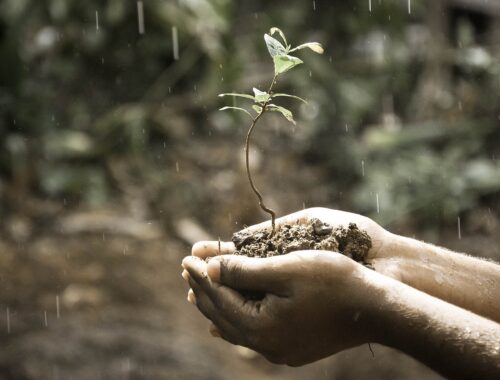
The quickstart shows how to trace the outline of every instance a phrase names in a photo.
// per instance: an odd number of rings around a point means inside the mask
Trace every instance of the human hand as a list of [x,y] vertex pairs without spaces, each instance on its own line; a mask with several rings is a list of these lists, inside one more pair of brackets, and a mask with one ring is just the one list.
[[[358,214],[325,208],[316,207],[299,211],[277,219],[276,226],[278,229],[285,224],[304,224],[313,219],[318,219],[325,223],[330,224],[333,228],[342,227],[347,228],[350,223],[355,223],[360,230],[364,230],[370,237],[372,241],[372,246],[365,258],[365,262],[372,265],[377,271],[394,278],[400,280],[400,275],[398,271],[397,263],[394,259],[397,253],[392,247],[393,243],[399,237],[386,230],[369,218]],[[192,255],[205,259],[220,254],[229,254],[235,251],[234,243],[228,242],[203,241],[195,244],[192,250]],[[267,221],[247,228],[246,231],[259,231],[271,229],[271,222]]]
[[[305,364],[372,340],[372,329],[370,316],[376,308],[376,293],[370,287],[369,277],[375,273],[350,259],[337,253],[322,251],[300,251],[268,258],[253,258],[231,255],[216,257],[207,262],[197,257],[187,257],[183,260],[184,274],[192,290],[191,300],[198,308],[216,327],[217,334],[231,343],[248,347],[263,354],[271,362],[295,366]],[[238,290],[262,291],[265,295],[262,300],[247,300]]]

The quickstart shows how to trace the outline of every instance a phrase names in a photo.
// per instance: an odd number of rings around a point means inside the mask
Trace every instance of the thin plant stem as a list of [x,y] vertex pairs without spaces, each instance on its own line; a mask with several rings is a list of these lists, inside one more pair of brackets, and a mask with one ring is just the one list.
[[[262,109],[254,119],[252,123],[249,128],[246,138],[245,150],[246,166],[247,176],[251,187],[253,191],[256,195],[259,201],[259,205],[262,210],[267,213],[271,215],[272,224],[272,228],[271,237],[275,235],[275,223],[276,215],[275,211],[266,206],[263,201],[263,198],[260,192],[256,187],[252,178],[249,162],[249,149],[251,136],[254,129],[258,121],[265,112],[266,111],[266,107],[270,101],[270,98],[262,105]],[[270,94],[276,82],[277,76],[275,75],[270,85],[269,89],[267,93]]]

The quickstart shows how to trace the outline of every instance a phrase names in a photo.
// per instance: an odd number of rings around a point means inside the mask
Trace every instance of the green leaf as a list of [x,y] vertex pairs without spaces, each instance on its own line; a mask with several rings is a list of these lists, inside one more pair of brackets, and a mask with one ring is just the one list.
[[268,50],[272,58],[273,57],[282,55],[286,55],[287,52],[285,48],[279,41],[265,33],[264,37]]
[[254,97],[254,96],[248,94],[234,93],[224,93],[217,95],[220,97],[230,96],[246,98],[248,99],[255,100]]
[[263,103],[267,102],[270,98],[270,94],[269,94],[266,92],[260,91],[259,89],[255,88],[253,88],[255,102],[259,103]]
[[270,111],[279,112],[289,121],[293,124],[295,125],[296,123],[293,117],[293,115],[291,111],[283,107],[272,104],[269,105],[265,108]]
[[273,57],[275,70],[275,75],[278,75],[286,72],[298,65],[302,64],[304,62],[303,61],[296,57],[295,57],[288,55],[278,55]]
[[219,109],[219,111],[230,110],[236,110],[241,111],[245,113],[251,117],[253,120],[253,116],[245,109],[238,107],[227,106]]
[[284,34],[281,29],[280,29],[276,27],[272,27],[270,30],[270,34],[271,36],[275,34],[276,33],[278,33],[281,37],[282,38],[285,45],[288,45],[286,38]]
[[293,98],[297,100],[301,101],[306,104],[307,104],[307,101],[304,99],[300,97],[293,95],[282,93],[276,93],[271,95],[271,98],[282,97],[286,97]]
[[289,51],[291,52],[299,50],[306,48],[308,48],[314,52],[319,54],[323,54],[324,52],[322,45],[316,42],[309,42],[300,45],[296,47]]
[[257,105],[253,105],[252,107],[259,115],[262,111],[262,107]]

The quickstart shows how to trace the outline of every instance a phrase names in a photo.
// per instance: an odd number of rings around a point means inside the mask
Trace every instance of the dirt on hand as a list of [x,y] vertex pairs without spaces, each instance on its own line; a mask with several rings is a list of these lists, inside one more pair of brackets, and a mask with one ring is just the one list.
[[245,255],[251,257],[269,257],[286,254],[292,252],[302,250],[325,250],[339,252],[358,262],[365,263],[365,258],[372,245],[371,239],[367,233],[359,229],[356,224],[352,223],[346,228],[342,226],[336,228],[315,218],[304,224],[286,224],[278,228],[272,238],[270,231],[261,231],[251,232],[247,230],[239,231],[233,235],[232,240],[236,248],[235,254],[240,255]]

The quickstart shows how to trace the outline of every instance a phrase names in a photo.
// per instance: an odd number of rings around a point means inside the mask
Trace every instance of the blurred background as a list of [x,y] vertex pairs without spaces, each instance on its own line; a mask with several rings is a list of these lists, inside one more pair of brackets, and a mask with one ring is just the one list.
[[180,277],[180,261],[197,239],[228,239],[240,227],[265,220],[246,181],[243,146],[248,121],[238,114],[216,111],[231,100],[216,97],[220,92],[250,92],[253,86],[263,89],[271,79],[273,67],[262,37],[273,25],[282,28],[293,45],[308,41],[320,41],[327,51],[321,56],[302,51],[304,65],[284,76],[278,85],[280,91],[306,97],[308,105],[283,101],[296,115],[297,127],[272,114],[265,117],[254,135],[252,170],[267,203],[281,215],[307,207],[322,206],[366,214],[390,230],[479,256],[500,260],[500,3],[496,0],[354,0],[347,2],[322,0],[281,2],[213,0],[85,0],[2,0],[0,10],[0,379],[341,379],[440,378],[425,367],[397,352],[375,345],[373,358],[367,345],[295,370],[273,365],[255,354],[209,337],[205,319],[185,301],[187,287]]

